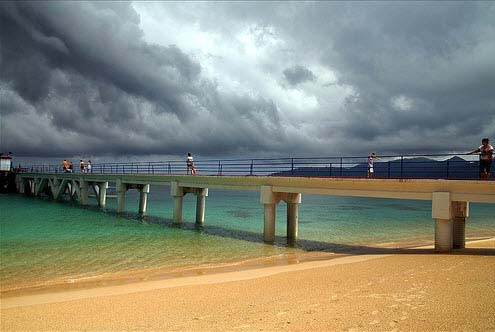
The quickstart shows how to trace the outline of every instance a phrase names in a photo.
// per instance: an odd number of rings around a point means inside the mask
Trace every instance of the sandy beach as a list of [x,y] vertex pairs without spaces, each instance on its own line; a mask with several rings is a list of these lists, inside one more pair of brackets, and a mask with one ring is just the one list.
[[495,331],[495,238],[468,243],[468,249],[446,254],[434,254],[422,248],[416,253],[385,255],[360,255],[306,263],[208,275],[64,292],[7,298],[2,299],[1,331],[121,331],[125,330],[144,331],[272,331],[281,330],[304,331]]

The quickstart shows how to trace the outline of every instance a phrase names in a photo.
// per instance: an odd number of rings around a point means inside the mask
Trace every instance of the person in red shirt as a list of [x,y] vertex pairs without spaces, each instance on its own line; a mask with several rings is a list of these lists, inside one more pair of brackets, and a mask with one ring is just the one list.
[[482,138],[482,145],[478,148],[468,152],[467,154],[480,153],[480,179],[487,179],[490,177],[490,173],[491,165],[493,161],[493,156],[494,150],[493,146],[489,144],[489,138]]

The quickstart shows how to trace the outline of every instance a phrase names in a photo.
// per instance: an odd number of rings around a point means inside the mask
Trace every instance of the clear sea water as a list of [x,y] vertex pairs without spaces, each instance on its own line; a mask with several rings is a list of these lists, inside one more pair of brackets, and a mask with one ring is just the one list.
[[[108,198],[106,210],[97,208],[95,198],[90,198],[90,207],[82,207],[76,202],[65,201],[57,202],[42,198],[30,198],[20,195],[0,195],[0,278],[2,291],[65,283],[97,277],[138,273],[145,274],[155,270],[164,271],[213,266],[272,257],[282,257],[320,251],[344,253],[359,249],[427,244],[433,243],[434,223],[431,217],[431,201],[400,200],[303,195],[299,211],[299,240],[294,244],[287,244],[286,238],[285,203],[278,204],[275,246],[264,244],[262,240],[263,220],[263,209],[257,192],[210,190],[206,203],[205,223],[203,227],[195,226],[195,196],[187,195],[184,200],[183,224],[178,227],[172,224],[173,203],[169,187],[152,187],[149,195],[147,216],[143,218],[137,214],[139,195],[136,191],[129,191],[126,198],[126,214],[115,214],[116,198]],[[495,204],[472,204],[466,230],[467,237],[495,237]]]

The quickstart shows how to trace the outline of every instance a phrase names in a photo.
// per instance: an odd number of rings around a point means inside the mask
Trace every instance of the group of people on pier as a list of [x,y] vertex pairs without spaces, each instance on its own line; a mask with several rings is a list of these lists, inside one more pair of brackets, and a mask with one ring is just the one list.
[[[80,173],[92,173],[92,167],[91,160],[88,160],[86,163],[82,160],[80,160]],[[62,169],[64,173],[74,173],[74,166],[73,162],[68,162],[65,158],[62,163]]]

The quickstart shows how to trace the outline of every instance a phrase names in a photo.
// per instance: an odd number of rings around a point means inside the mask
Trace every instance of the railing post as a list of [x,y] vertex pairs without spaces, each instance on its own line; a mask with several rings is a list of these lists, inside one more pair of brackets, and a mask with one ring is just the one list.
[[151,163],[150,161],[148,164],[148,169],[147,173],[149,174],[150,173]]
[[254,160],[251,160],[250,170],[250,174],[252,177],[253,173],[253,166]]
[[221,175],[221,163],[222,162],[218,161],[218,168],[217,175]]
[[168,164],[168,174],[171,174],[171,165],[169,161]]
[[294,173],[294,158],[291,158],[291,174],[293,177]]
[[446,177],[448,180],[449,176],[449,160],[447,160],[447,169],[446,171],[447,175]]
[[390,161],[387,162],[388,170],[388,178],[390,178],[391,172],[391,165]]
[[329,175],[331,178],[332,174],[332,163],[330,163],[329,166]]
[[340,161],[340,175],[342,178],[343,172],[343,159],[341,156]]
[[403,156],[401,156],[400,169],[400,178],[403,178]]

